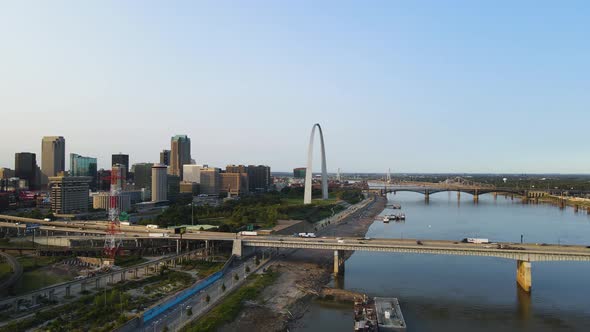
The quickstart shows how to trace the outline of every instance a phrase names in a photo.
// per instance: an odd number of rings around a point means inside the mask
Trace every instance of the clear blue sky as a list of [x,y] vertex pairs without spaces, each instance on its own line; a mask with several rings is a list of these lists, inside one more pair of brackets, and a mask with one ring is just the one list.
[[0,167],[14,167],[14,152],[23,151],[40,152],[42,135],[64,135],[68,152],[99,157],[99,167],[108,167],[111,153],[130,153],[132,163],[157,161],[159,150],[168,147],[171,135],[188,134],[192,140],[192,155],[199,162],[222,167],[228,163],[262,163],[284,171],[304,165],[309,132],[314,122],[322,123],[326,137],[329,170],[356,172],[381,171],[414,172],[563,172],[590,173],[589,129],[590,117],[590,3],[584,1],[370,1],[4,1],[0,0]]

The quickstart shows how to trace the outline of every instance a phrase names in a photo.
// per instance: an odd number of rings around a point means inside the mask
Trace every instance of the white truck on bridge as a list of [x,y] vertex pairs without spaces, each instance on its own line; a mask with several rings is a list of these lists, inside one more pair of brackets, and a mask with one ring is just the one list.
[[314,234],[316,233],[298,233],[299,238],[300,237],[309,238],[315,238],[318,237]]
[[481,244],[485,244],[490,243],[489,239],[485,238],[466,238],[461,242],[468,243]]

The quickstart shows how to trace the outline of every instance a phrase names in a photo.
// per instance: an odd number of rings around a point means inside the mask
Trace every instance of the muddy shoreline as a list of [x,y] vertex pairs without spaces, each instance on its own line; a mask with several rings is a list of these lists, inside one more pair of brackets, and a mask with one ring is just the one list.
[[[261,294],[257,303],[248,303],[232,323],[226,324],[219,331],[289,331],[296,327],[299,321],[309,309],[313,300],[319,296],[326,285],[332,280],[333,258],[333,251],[295,249],[282,251],[280,256],[271,264],[271,268],[281,273],[280,277],[274,284],[266,288]],[[374,221],[376,216],[384,210],[387,200],[383,197],[377,197],[374,202],[361,211],[355,212],[338,224],[329,226],[316,233],[322,236],[364,237],[368,229]],[[349,258],[353,252],[349,251],[344,254],[345,259]]]

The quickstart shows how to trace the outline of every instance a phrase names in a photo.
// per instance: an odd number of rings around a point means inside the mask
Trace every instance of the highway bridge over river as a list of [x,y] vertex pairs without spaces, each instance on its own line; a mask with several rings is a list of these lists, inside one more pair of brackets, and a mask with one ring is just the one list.
[[[386,252],[399,253],[495,257],[517,261],[517,282],[526,291],[531,291],[531,263],[541,261],[590,261],[590,247],[584,246],[527,243],[523,244],[507,243],[481,244],[464,243],[457,241],[447,241],[423,239],[368,239],[331,237],[313,238],[303,238],[288,236],[241,236],[235,233],[197,231],[184,234],[181,240],[179,236],[174,234],[169,230],[154,230],[166,233],[168,238],[178,241],[178,248],[182,249],[185,245],[180,245],[180,241],[204,241],[208,243],[218,241],[232,241],[233,254],[240,257],[247,248],[285,248],[319,250],[329,250],[334,251],[334,273],[339,274],[344,263],[341,252],[348,251]],[[96,222],[81,224],[76,224],[60,222],[48,222],[41,228],[74,234],[81,234],[90,233],[94,235],[106,235],[106,224],[102,225]],[[147,232],[144,226],[122,226],[121,238],[146,238]],[[0,215],[0,227],[25,227],[9,222],[13,217]],[[18,218],[21,223],[34,222],[38,224],[39,220]]]

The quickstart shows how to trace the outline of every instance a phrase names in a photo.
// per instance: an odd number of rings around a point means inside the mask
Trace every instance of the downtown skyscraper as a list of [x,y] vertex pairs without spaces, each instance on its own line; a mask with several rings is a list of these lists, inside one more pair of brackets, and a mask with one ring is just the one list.
[[47,178],[55,176],[61,172],[65,171],[65,139],[61,136],[45,136],[42,140],[42,162],[41,169],[44,179],[42,179],[42,184],[47,184]]
[[185,135],[177,135],[171,138],[171,142],[170,163],[169,174],[179,176],[182,181],[183,178],[183,165],[191,163],[191,155],[190,138]]

